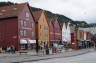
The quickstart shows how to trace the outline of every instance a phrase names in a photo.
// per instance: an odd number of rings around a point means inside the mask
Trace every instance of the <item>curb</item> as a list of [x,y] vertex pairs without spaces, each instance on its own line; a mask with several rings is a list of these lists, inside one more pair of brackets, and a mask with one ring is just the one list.
[[54,57],[50,58],[52,57],[48,58],[36,59],[32,60],[28,60],[16,62],[12,62],[12,63],[16,63],[29,62],[33,62],[43,60],[53,59],[58,58],[64,58],[77,56],[89,53],[89,52],[93,52],[91,51],[88,50],[88,51],[81,53],[75,55],[65,56]]

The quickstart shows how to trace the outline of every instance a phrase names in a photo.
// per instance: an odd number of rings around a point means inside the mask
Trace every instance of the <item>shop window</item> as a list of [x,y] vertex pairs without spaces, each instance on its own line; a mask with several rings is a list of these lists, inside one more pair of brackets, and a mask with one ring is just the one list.
[[21,51],[22,50],[28,49],[27,48],[27,44],[20,44]]

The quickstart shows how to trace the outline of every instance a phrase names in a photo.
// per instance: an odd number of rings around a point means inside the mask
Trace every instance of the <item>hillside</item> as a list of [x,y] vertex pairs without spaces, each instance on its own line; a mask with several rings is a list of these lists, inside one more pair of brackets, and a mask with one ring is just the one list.
[[[58,20],[60,23],[67,22],[65,23],[70,22],[72,26],[73,25],[77,25],[79,27],[89,27],[89,23],[88,25],[85,21],[74,21],[71,19],[63,15],[57,14],[51,13],[53,12],[47,11],[45,9],[45,12],[48,18],[51,18],[58,17]],[[6,2],[0,2],[0,6],[13,5],[18,3]],[[32,7],[30,8],[34,11],[38,11],[42,9],[38,8]]]

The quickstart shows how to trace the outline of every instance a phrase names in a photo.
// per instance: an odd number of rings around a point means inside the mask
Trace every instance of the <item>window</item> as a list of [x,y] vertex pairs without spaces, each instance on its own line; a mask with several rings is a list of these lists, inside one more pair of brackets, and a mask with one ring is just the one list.
[[0,15],[2,15],[4,14],[0,12]]
[[34,23],[33,22],[31,26],[34,27]]
[[24,30],[24,36],[27,36],[27,30]]
[[44,26],[40,27],[44,30]]
[[20,35],[23,36],[23,30],[20,30]]
[[46,26],[44,26],[44,30],[48,30],[48,27]]
[[27,24],[27,21],[24,21],[24,25],[26,28]]
[[28,18],[29,17],[29,13],[27,11],[26,13],[26,17]]
[[42,32],[40,32],[40,37],[42,37]]
[[44,37],[47,38],[48,38],[48,34],[44,33]]
[[54,38],[53,33],[52,35],[51,33],[50,38]]
[[21,26],[23,26],[23,20],[20,21]]
[[40,25],[40,29],[42,29],[42,25]]
[[34,31],[32,31],[32,36],[34,36]]
[[20,48],[22,49],[26,49],[26,46],[28,45],[24,44],[20,44]]
[[20,35],[23,36],[27,36],[27,30],[20,30]]

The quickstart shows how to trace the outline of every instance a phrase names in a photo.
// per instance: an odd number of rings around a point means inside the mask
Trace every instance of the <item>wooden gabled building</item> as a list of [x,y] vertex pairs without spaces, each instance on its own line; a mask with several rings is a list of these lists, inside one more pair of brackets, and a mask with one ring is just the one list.
[[60,24],[57,19],[58,18],[54,18],[52,21],[54,33],[54,43],[56,43],[60,44],[62,40],[62,30],[60,26]]
[[35,25],[36,29],[36,37],[38,41],[38,46],[44,48],[44,47],[46,44],[49,48],[49,28],[47,20],[45,14],[43,10],[39,10],[41,11],[32,11],[35,21],[36,27]]
[[52,47],[54,42],[55,42],[55,37],[53,24],[52,21],[54,20],[51,18],[49,18],[46,16],[48,22],[49,28],[49,36],[50,48]]
[[26,49],[31,48],[34,46],[31,44],[36,43],[35,36],[35,23],[29,6],[27,3],[22,3],[24,4],[17,4],[6,6],[0,7],[0,46],[6,48],[7,46],[10,47],[8,46],[13,46],[17,49],[15,50]]

